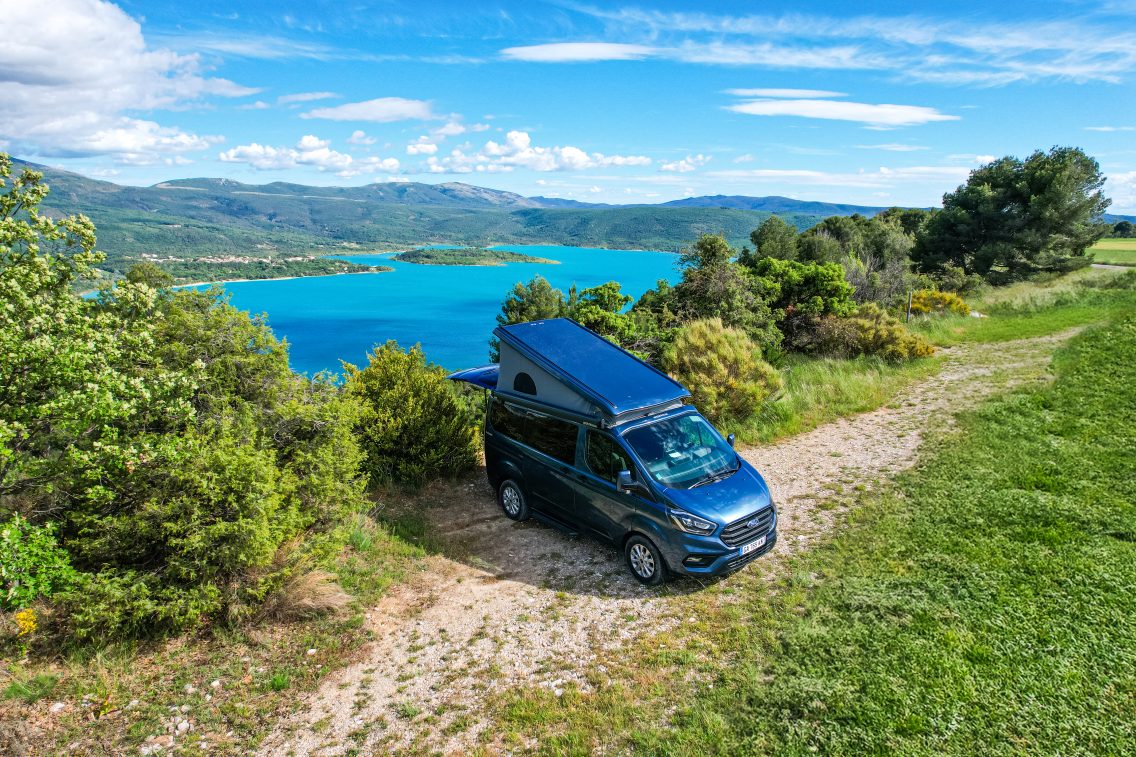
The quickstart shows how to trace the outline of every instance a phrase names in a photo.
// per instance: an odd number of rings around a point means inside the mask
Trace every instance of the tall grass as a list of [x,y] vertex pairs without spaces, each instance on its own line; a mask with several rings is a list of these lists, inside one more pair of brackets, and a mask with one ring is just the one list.
[[775,399],[766,403],[758,413],[735,427],[724,424],[723,431],[733,431],[743,443],[761,443],[807,431],[837,418],[878,408],[890,401],[898,391],[916,381],[933,374],[939,367],[938,359],[926,359],[900,364],[893,364],[876,358],[862,357],[848,360],[791,356],[783,368],[784,389]]
[[1068,328],[1107,321],[1129,306],[1136,290],[1136,271],[1118,271],[1095,269],[1084,269],[1074,273],[1047,281],[1022,282],[1002,288],[986,290],[970,301],[971,307],[986,317],[943,316],[914,319],[910,327],[939,346],[946,346],[968,342],[996,342],[1051,334]]

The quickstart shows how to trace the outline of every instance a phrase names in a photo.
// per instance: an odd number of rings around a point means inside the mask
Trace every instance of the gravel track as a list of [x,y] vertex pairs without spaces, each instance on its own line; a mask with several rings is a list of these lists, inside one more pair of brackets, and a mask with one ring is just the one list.
[[[557,691],[569,682],[586,691],[597,674],[597,658],[616,652],[644,633],[663,631],[678,620],[672,611],[679,596],[702,588],[696,581],[678,580],[660,589],[645,589],[630,577],[617,550],[588,539],[570,539],[560,531],[531,522],[517,524],[502,517],[482,472],[456,482],[436,483],[411,504],[425,507],[446,556],[432,555],[413,579],[393,589],[366,617],[376,637],[353,663],[332,675],[272,732],[261,746],[260,754],[335,755],[354,750],[376,754],[396,750],[460,753],[488,737],[484,703],[491,694],[518,685],[541,685]],[[830,533],[842,509],[820,506],[835,497],[870,490],[913,464],[927,431],[949,424],[954,413],[1003,388],[1047,379],[1053,349],[1077,332],[1073,329],[1053,336],[944,350],[945,362],[940,373],[902,392],[887,407],[834,422],[774,444],[740,450],[766,476],[780,511],[779,544],[765,559],[769,575],[777,576],[780,563]]]

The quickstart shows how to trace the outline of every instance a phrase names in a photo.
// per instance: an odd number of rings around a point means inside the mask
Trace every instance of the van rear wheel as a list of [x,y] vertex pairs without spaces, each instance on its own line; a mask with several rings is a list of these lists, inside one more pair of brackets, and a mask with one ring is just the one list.
[[637,580],[646,585],[652,586],[661,585],[667,578],[667,567],[657,547],[649,540],[642,536],[634,535],[625,544],[625,555],[627,564],[632,574]]
[[511,479],[506,479],[500,486],[498,490],[498,502],[507,517],[515,521],[523,521],[529,518],[530,512],[524,492],[520,485]]

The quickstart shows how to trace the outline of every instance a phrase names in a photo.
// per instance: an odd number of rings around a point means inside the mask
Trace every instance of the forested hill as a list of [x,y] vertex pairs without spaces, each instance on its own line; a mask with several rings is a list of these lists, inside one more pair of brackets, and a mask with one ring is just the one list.
[[[738,246],[772,213],[741,208],[642,206],[567,206],[556,199],[534,198],[457,183],[433,185],[407,182],[374,184],[361,187],[316,187],[283,183],[251,185],[224,179],[185,179],[144,187],[122,186],[47,167],[31,165],[44,173],[51,192],[43,206],[57,214],[86,213],[99,228],[99,247],[109,255],[104,267],[121,272],[144,253],[173,258],[262,255],[266,257],[323,254],[446,243],[476,245],[541,243],[618,248],[677,250],[705,232],[722,234]],[[799,228],[808,228],[829,213],[794,212],[789,206],[778,214]]]

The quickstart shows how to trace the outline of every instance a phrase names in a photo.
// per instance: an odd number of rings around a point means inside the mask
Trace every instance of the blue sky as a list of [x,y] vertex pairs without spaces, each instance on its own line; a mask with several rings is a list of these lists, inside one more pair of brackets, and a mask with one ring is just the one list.
[[985,160],[1061,145],[1079,145],[1101,162],[1114,212],[1136,214],[1136,2],[876,2],[858,9],[847,3],[664,2],[660,3],[479,2],[267,2],[54,0],[47,4],[0,0],[8,34],[0,52],[5,104],[0,110],[0,147],[14,155],[122,183],[142,184],[193,176],[219,176],[251,183],[364,184],[376,181],[465,182],[523,193],[611,203],[656,202],[703,194],[771,195],[877,205],[934,205]]

